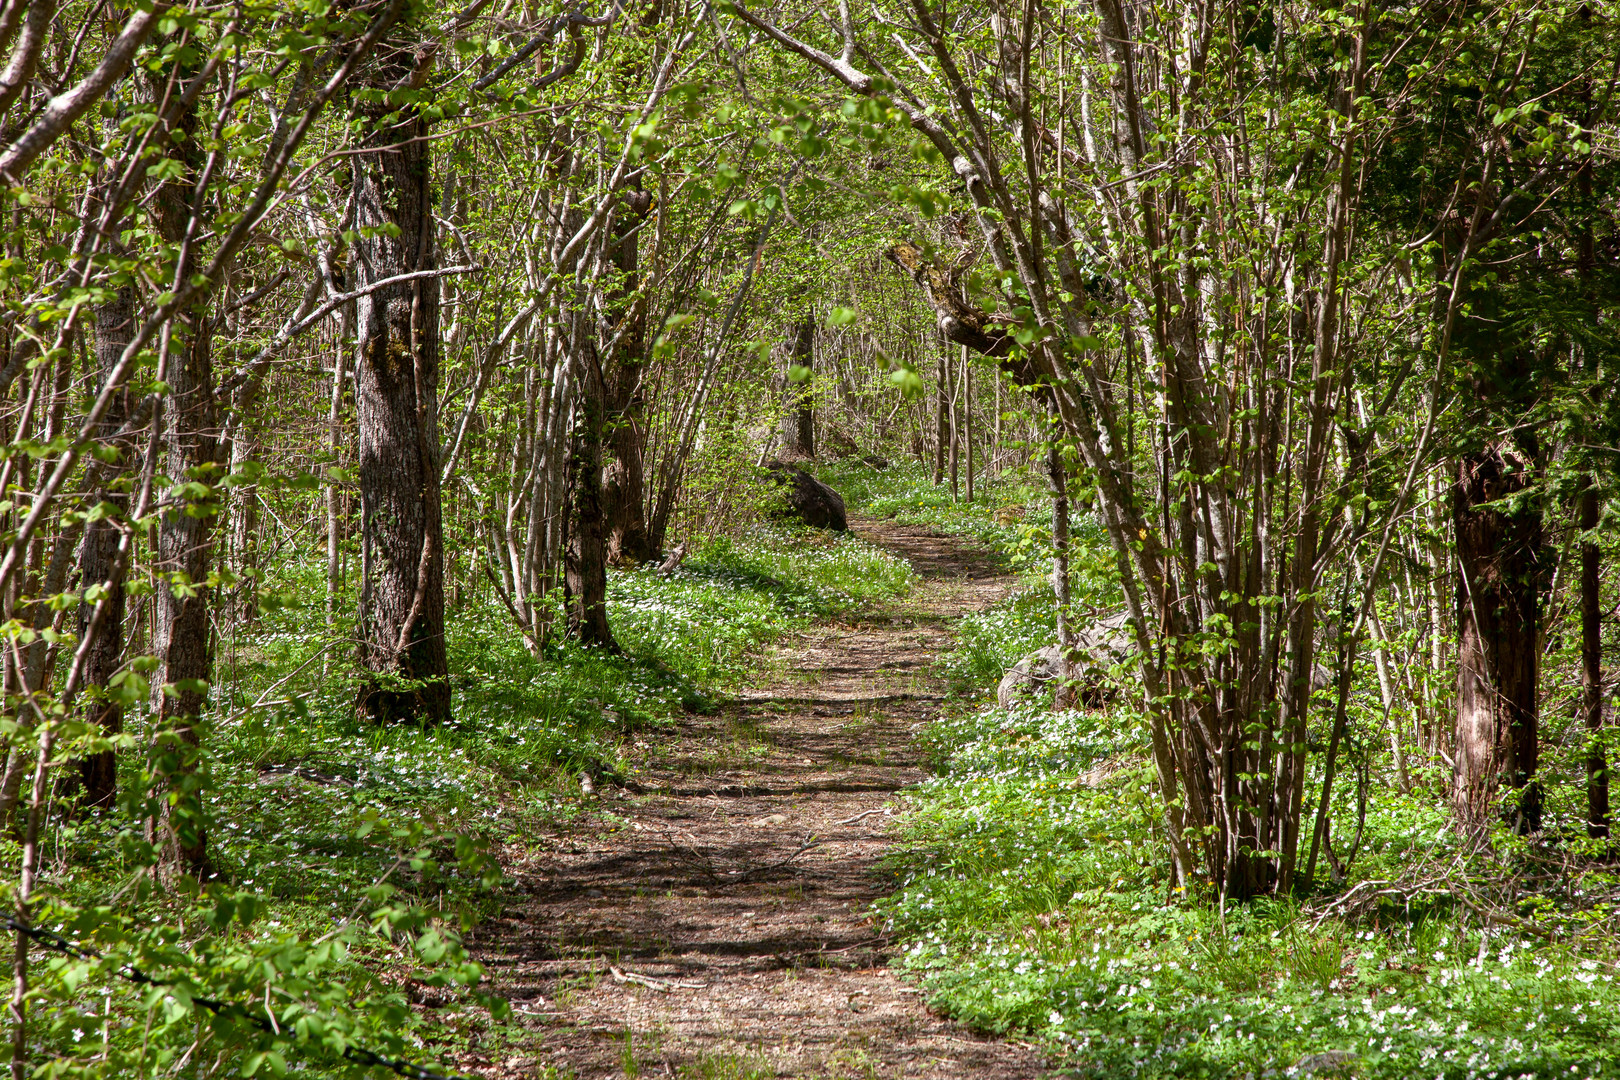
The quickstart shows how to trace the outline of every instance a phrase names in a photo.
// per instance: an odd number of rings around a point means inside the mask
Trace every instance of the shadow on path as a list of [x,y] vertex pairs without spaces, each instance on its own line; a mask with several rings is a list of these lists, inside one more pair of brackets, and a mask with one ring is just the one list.
[[[643,792],[605,791],[602,816],[620,820],[563,836],[552,849],[510,869],[522,900],[480,929],[473,945],[498,990],[511,999],[520,1021],[544,1034],[544,1062],[583,1080],[625,1076],[628,1070],[641,1076],[981,1078],[1009,1080],[1042,1075],[1040,1056],[1028,1047],[977,1037],[929,1012],[916,992],[888,970],[889,947],[864,911],[893,887],[877,870],[889,839],[890,796],[926,775],[913,731],[936,715],[943,691],[931,674],[932,660],[950,644],[955,619],[1001,599],[1012,579],[971,542],[889,522],[855,521],[854,530],[908,558],[923,578],[911,597],[852,623],[823,625],[778,649],[786,674],[775,686],[746,692],[714,717],[687,717],[678,733],[660,734],[642,762]],[[513,1062],[515,1073],[490,1062],[490,1075],[536,1075],[534,1062]]]

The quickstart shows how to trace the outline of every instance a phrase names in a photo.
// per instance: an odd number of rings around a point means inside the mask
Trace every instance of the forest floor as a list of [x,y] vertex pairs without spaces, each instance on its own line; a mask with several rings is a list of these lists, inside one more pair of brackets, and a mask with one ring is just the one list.
[[1043,1074],[1041,1055],[1032,1047],[980,1037],[930,1012],[920,994],[889,968],[890,944],[868,907],[896,887],[883,868],[898,791],[927,775],[916,729],[938,716],[945,694],[932,661],[951,646],[956,619],[1002,600],[1015,580],[971,541],[887,522],[856,520],[854,531],[908,558],[921,579],[911,595],[842,622],[829,622],[778,646],[762,680],[710,716],[686,716],[676,732],[649,732],[635,746],[636,778],[626,789],[601,782],[595,809],[558,834],[535,838],[509,861],[513,900],[498,918],[484,923],[469,942],[489,973],[489,989],[508,999],[531,1039],[513,1039],[506,1058],[459,1064],[487,1076],[660,1077],[978,1077],[1010,1080]]

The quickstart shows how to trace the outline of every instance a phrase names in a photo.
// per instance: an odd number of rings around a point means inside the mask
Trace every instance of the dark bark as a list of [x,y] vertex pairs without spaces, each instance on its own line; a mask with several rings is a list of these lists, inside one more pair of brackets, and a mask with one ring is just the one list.
[[1515,828],[1526,832],[1540,827],[1541,797],[1535,778],[1538,754],[1538,630],[1540,618],[1542,514],[1527,494],[1518,505],[1488,505],[1524,492],[1532,485],[1530,458],[1504,445],[1464,455],[1453,490],[1453,518],[1461,573],[1457,611],[1459,653],[1453,803],[1460,829],[1478,836],[1488,828],[1496,797],[1504,783],[1518,795],[1503,811]]
[[604,510],[607,520],[607,559],[614,565],[634,566],[655,559],[660,553],[652,546],[646,519],[645,473],[644,468],[646,431],[644,374],[646,353],[646,300],[639,294],[639,235],[652,207],[651,194],[633,187],[622,196],[615,215],[611,257],[620,279],[608,303],[609,316],[623,319],[623,331],[615,348],[608,389],[610,418],[606,434],[611,458],[604,474]]
[[[369,674],[357,695],[360,712],[374,721],[434,723],[450,719],[451,699],[444,635],[443,562],[437,398],[440,337],[438,278],[391,285],[356,301],[357,345],[356,401],[362,528],[362,581],[360,602],[361,664]],[[426,122],[410,117],[369,137],[375,151],[353,157],[352,181],[356,189],[355,227],[363,232],[354,246],[357,285],[436,266]],[[375,85],[392,85],[411,74],[402,62],[392,62],[373,76]]]
[[[168,881],[185,874],[203,879],[210,873],[202,792],[207,777],[200,769],[201,725],[212,669],[210,622],[212,535],[219,506],[213,484],[217,481],[219,421],[212,365],[212,323],[205,302],[180,311],[171,332],[164,375],[169,387],[161,416],[163,473],[170,485],[159,523],[152,570],[159,584],[154,597],[153,650],[157,663],[152,685],[155,718],[151,757],[156,814],[149,824],[149,839],[158,847],[158,875]],[[197,115],[188,109],[179,120],[169,154],[182,164],[182,177],[160,184],[153,199],[158,229],[165,241],[178,247],[190,229],[203,155],[196,140]]]
[[618,651],[618,645],[611,632],[606,607],[607,521],[604,511],[602,453],[605,410],[604,393],[594,356],[586,356],[581,377],[579,403],[569,460],[570,497],[567,546],[565,557],[565,587],[568,634],[584,643]]
[[[813,401],[810,376],[796,382],[790,376],[784,378],[784,408],[781,437],[783,455],[789,458],[813,459],[816,454],[816,446]],[[789,369],[797,365],[809,372],[813,367],[813,346],[815,323],[813,318],[807,317],[796,322],[793,327],[787,365]]]
[[[208,874],[206,823],[200,795],[205,779],[198,770],[201,736],[199,727],[211,672],[209,609],[212,591],[207,584],[211,562],[213,522],[219,508],[210,489],[200,498],[170,494],[176,502],[162,513],[154,570],[160,582],[155,598],[154,652],[159,664],[154,681],[156,719],[152,768],[161,792],[154,841],[159,845],[161,871],[167,876],[182,873],[202,878]],[[217,449],[217,413],[211,364],[210,331],[205,313],[195,312],[183,320],[185,336],[176,335],[169,362],[169,391],[164,414],[166,473],[178,485],[192,479],[211,484]]]
[[[122,575],[113,575],[120,538],[117,520],[128,512],[128,493],[105,483],[95,491],[94,502],[112,507],[112,514],[87,523],[79,559],[80,586],[85,590],[117,578],[107,592],[108,609],[87,651],[83,684],[90,690],[85,718],[108,736],[123,731],[123,708],[118,702],[96,694],[105,690],[122,663],[126,593]],[[130,339],[134,312],[133,290],[127,287],[117,290],[95,315],[95,352],[101,379],[105,380]],[[116,755],[109,749],[83,758],[78,764],[84,805],[110,808],[116,801]],[[104,443],[121,427],[128,415],[129,393],[117,394],[99,429]],[[93,601],[80,604],[78,618],[80,635],[87,633],[95,605]],[[121,454],[120,462],[127,464],[130,447],[126,442],[115,447]]]
[[[1582,710],[1590,741],[1586,757],[1587,781],[1587,831],[1592,838],[1605,838],[1610,835],[1609,780],[1605,752],[1600,738],[1603,725],[1602,652],[1600,592],[1601,559],[1597,544],[1584,540],[1581,545],[1581,566],[1580,589],[1582,640]],[[1580,498],[1580,528],[1587,533],[1597,528],[1599,520],[1598,495],[1593,481],[1589,476]]]

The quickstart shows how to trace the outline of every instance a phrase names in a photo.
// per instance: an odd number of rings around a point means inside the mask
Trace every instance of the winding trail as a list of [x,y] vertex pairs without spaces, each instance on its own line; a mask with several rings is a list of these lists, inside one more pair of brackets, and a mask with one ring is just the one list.
[[889,841],[893,794],[927,775],[913,732],[939,709],[943,690],[930,671],[935,657],[949,647],[956,618],[1001,599],[1012,581],[967,540],[869,519],[851,523],[857,533],[906,556],[922,577],[912,595],[850,623],[828,623],[779,646],[774,684],[745,693],[714,717],[687,716],[677,734],[659,733],[639,749],[643,793],[600,792],[603,812],[510,869],[522,898],[479,931],[473,942],[498,991],[511,999],[519,1022],[536,1032],[539,1056],[486,1063],[485,1075],[536,1076],[546,1064],[580,1080],[622,1077],[735,1077],[1027,1078],[1043,1075],[1040,1056],[1030,1047],[978,1037],[936,1015],[885,965],[892,951],[865,909],[894,888],[878,865]]

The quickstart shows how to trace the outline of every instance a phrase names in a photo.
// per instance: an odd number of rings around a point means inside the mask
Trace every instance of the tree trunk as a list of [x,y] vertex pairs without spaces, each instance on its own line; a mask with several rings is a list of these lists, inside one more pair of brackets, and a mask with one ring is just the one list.
[[936,391],[935,414],[935,438],[932,482],[936,486],[940,485],[944,478],[945,463],[950,435],[950,422],[948,413],[950,360],[942,358]]
[[[1582,708],[1590,742],[1586,754],[1588,815],[1587,832],[1592,838],[1607,838],[1610,834],[1609,785],[1605,752],[1601,739],[1603,720],[1602,655],[1600,588],[1600,553],[1597,544],[1584,538],[1581,547]],[[1580,528],[1589,535],[1599,524],[1598,494],[1593,479],[1589,476],[1580,497]]]
[[639,293],[639,234],[652,206],[651,194],[634,187],[623,194],[616,210],[611,258],[621,280],[607,304],[610,318],[621,303],[624,328],[616,346],[609,406],[611,417],[607,433],[612,459],[605,472],[603,493],[607,527],[607,560],[615,565],[635,566],[656,558],[659,553],[651,545],[646,519],[645,471],[646,395],[643,383],[646,353],[646,300]]
[[[154,653],[159,663],[153,682],[155,725],[153,773],[159,784],[159,812],[152,839],[160,846],[160,873],[170,878],[182,874],[203,878],[208,874],[206,825],[200,796],[204,778],[197,769],[201,742],[199,726],[211,675],[209,608],[212,590],[207,583],[210,568],[213,521],[218,509],[211,490],[202,500],[178,495],[162,515],[154,569],[157,579]],[[164,412],[166,473],[178,485],[193,477],[212,480],[217,451],[217,412],[213,385],[210,326],[203,312],[194,312],[183,338],[176,334],[168,364],[169,391]]]
[[[257,596],[256,573],[259,568],[259,541],[258,490],[256,484],[243,484],[232,489],[229,515],[230,531],[229,548],[232,567],[238,578],[230,605],[236,619],[251,624],[257,617]],[[254,449],[249,426],[243,424],[236,429],[236,436],[230,447],[230,471],[237,476],[250,461]],[[259,400],[258,388],[256,384],[234,407],[246,410],[256,410]]]
[[[783,456],[787,458],[813,459],[816,453],[813,400],[809,375],[796,383],[789,374],[784,379],[784,409],[781,438]],[[802,367],[807,373],[813,368],[813,343],[815,324],[814,318],[807,317],[794,323],[791,347],[787,363],[788,372],[795,366]]]
[[[327,522],[326,549],[326,624],[329,632],[335,632],[338,622],[343,582],[342,539],[344,520],[342,487],[335,475],[330,478],[325,490],[325,506]],[[340,324],[333,356],[333,378],[328,411],[328,448],[331,458],[331,469],[337,470],[342,466],[344,444],[343,399],[347,377],[346,364],[349,337]],[[327,670],[329,656],[323,660],[323,671]]]
[[[86,652],[84,686],[104,690],[120,666],[124,649],[123,634],[126,594],[122,575],[118,575],[107,595],[108,610]],[[95,314],[95,348],[99,371],[103,382],[129,342],[134,316],[133,289],[121,287]],[[113,575],[121,533],[115,521],[103,518],[87,522],[79,562],[81,588],[87,589],[107,582]],[[117,793],[116,755],[109,750],[87,756],[79,762],[83,804],[95,807],[113,807]],[[118,702],[89,693],[85,718],[107,735],[117,735],[123,729],[123,708]],[[129,393],[117,394],[100,427],[101,438],[107,439],[121,427],[128,415]],[[120,519],[128,512],[128,493],[106,484],[96,492],[95,501],[111,505]],[[88,631],[95,601],[81,603],[78,614],[80,635]],[[126,465],[130,447],[126,444],[119,447]]]
[[[568,634],[586,644],[595,645],[617,652],[619,648],[609,626],[606,607],[607,522],[603,511],[602,468],[602,440],[605,418],[604,395],[594,357],[585,356],[577,360],[580,395],[569,460],[571,494],[565,562],[565,587]],[[583,351],[593,348],[582,334],[575,334],[575,345]]]
[[1052,534],[1053,558],[1051,581],[1054,591],[1056,610],[1057,638],[1063,660],[1060,671],[1060,684],[1054,695],[1054,708],[1067,708],[1074,700],[1070,668],[1074,661],[1075,635],[1071,619],[1071,605],[1069,559],[1069,502],[1067,492],[1067,479],[1060,444],[1054,440],[1049,444],[1046,461],[1046,472],[1053,500]]
[[[440,287],[437,278],[424,278],[369,293],[356,301],[357,361],[356,399],[362,527],[362,582],[360,602],[360,662],[370,674],[360,689],[357,706],[371,720],[434,723],[450,719],[451,699],[444,634],[443,565],[437,401]],[[395,275],[434,268],[435,260],[426,122],[413,118],[370,137],[375,152],[354,156],[356,277],[360,288]]]
[[[162,373],[168,387],[161,416],[163,472],[171,486],[159,521],[152,569],[155,582],[152,650],[158,664],[152,678],[153,735],[150,761],[157,815],[148,822],[148,839],[158,848],[158,876],[167,883],[186,875],[201,879],[209,875],[206,821],[201,795],[207,777],[201,769],[201,720],[212,674],[210,611],[213,590],[208,583],[212,560],[213,527],[220,508],[217,491],[219,418],[212,366],[213,321],[201,304],[179,314],[171,334]],[[166,242],[179,248],[193,225],[191,217],[203,157],[195,137],[197,114],[183,113],[169,154],[182,164],[183,178],[161,183],[153,200],[158,231]],[[182,486],[193,483],[210,485],[200,491]]]
[[1514,804],[1504,808],[1506,816],[1518,831],[1533,831],[1540,825],[1541,797],[1536,783],[1539,655],[1536,646],[1539,623],[1542,526],[1540,509],[1524,506],[1513,512],[1484,505],[1524,491],[1531,485],[1530,462],[1509,447],[1496,447],[1463,456],[1453,490],[1453,518],[1461,573],[1457,608],[1458,668],[1453,802],[1459,828],[1479,838],[1488,829],[1495,797],[1503,781],[1519,794]]
[[955,365],[947,358],[942,358],[942,367],[948,374],[948,435],[949,439],[948,456],[950,485],[953,503],[959,498],[961,432],[960,431],[960,412],[957,397],[958,386]]
[[965,453],[965,499],[970,504],[974,502],[974,458],[972,420],[972,381],[968,350],[964,345],[961,350],[963,391],[962,430]]

